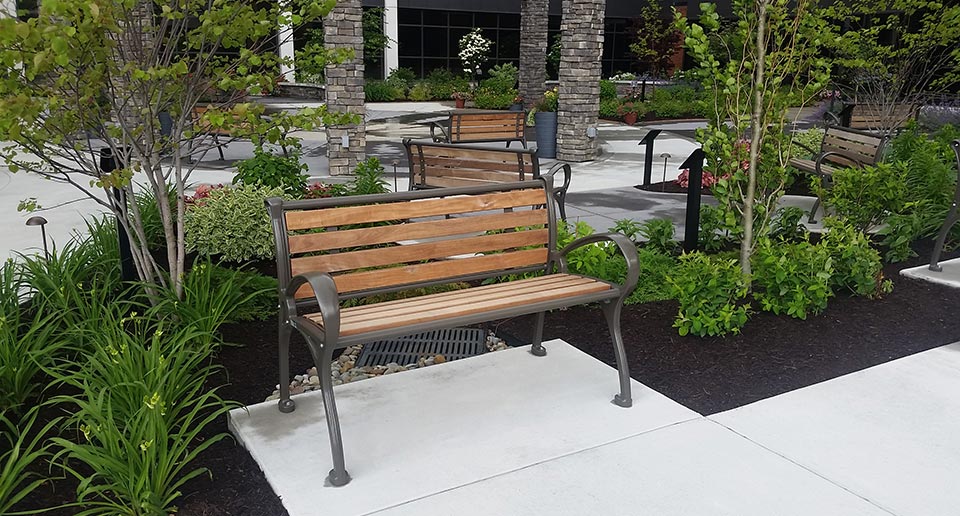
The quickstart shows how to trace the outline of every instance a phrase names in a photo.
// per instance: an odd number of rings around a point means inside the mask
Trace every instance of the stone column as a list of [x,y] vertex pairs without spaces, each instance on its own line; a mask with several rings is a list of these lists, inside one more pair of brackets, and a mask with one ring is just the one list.
[[546,54],[548,43],[548,0],[521,0],[521,17],[519,91],[524,100],[524,107],[529,110],[544,93],[546,76]]
[[339,0],[334,8],[324,20],[325,44],[329,48],[354,48],[354,57],[344,62],[326,65],[326,98],[328,109],[333,112],[358,114],[361,118],[359,124],[328,126],[327,131],[329,170],[331,175],[349,174],[354,170],[358,162],[365,159],[365,126],[362,118],[365,114],[364,97],[364,81],[362,13],[360,0]]
[[394,70],[399,67],[399,60],[398,43],[399,39],[398,26],[398,0],[384,0],[384,16],[383,25],[384,33],[390,40],[387,47],[384,50],[384,59],[383,63],[384,69],[384,77],[387,77]]
[[[599,87],[603,41],[603,27],[605,12],[605,0],[563,0],[563,16],[561,26],[561,60],[559,74],[558,144],[558,159],[577,162],[593,160],[598,156],[598,144],[595,136],[599,106]],[[593,138],[588,136],[588,129],[594,132]]]

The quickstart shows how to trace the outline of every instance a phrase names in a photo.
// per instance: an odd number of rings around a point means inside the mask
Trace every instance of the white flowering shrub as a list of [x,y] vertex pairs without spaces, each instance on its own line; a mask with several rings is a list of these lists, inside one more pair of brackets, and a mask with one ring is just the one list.
[[475,28],[460,39],[459,46],[460,50],[459,57],[463,64],[465,72],[470,74],[479,75],[482,70],[482,66],[489,58],[489,53],[492,47],[493,42],[482,35],[479,28]]

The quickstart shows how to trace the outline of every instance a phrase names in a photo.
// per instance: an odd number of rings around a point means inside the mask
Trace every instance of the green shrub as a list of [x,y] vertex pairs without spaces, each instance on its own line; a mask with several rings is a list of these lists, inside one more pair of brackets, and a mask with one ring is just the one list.
[[891,290],[893,283],[883,280],[882,265],[879,253],[872,247],[866,235],[849,224],[835,218],[826,218],[823,222],[828,231],[823,235],[819,245],[832,258],[833,272],[830,278],[830,285],[835,292],[842,289],[859,296],[876,297]]
[[678,261],[675,257],[650,248],[642,248],[638,250],[639,262],[639,277],[636,289],[627,298],[623,303],[628,304],[634,304],[666,300],[672,298],[671,290],[666,279],[668,275],[674,272],[678,265]]
[[785,241],[797,241],[806,240],[808,232],[805,227],[801,222],[806,213],[803,209],[793,206],[789,206],[778,209],[771,223],[770,236],[775,239]]
[[[814,155],[811,151],[807,150],[803,146],[807,147],[815,152],[819,150],[821,146],[825,132],[822,128],[812,128],[801,131],[797,131],[791,134],[791,145],[789,149],[789,158],[813,159]],[[795,142],[804,146],[794,145]]]
[[608,80],[600,80],[600,92],[599,94],[601,102],[605,100],[617,99],[618,95],[617,92],[617,88],[616,84],[612,81]]
[[688,105],[676,100],[658,101],[650,101],[649,108],[659,118],[677,118],[686,113],[688,109]]
[[245,185],[258,185],[271,188],[282,188],[286,196],[292,198],[299,198],[304,195],[306,188],[306,177],[303,173],[306,169],[306,165],[300,163],[297,157],[287,157],[277,156],[264,152],[255,151],[254,157],[240,161],[237,166],[237,173],[233,179],[234,183]]
[[616,98],[610,99],[601,99],[599,106],[599,117],[606,119],[618,119],[619,115],[618,111],[620,107],[621,103],[620,99]]
[[672,221],[664,218],[656,218],[645,221],[639,225],[639,234],[647,241],[647,247],[668,254],[675,252],[677,248],[677,242],[675,239],[675,229]]
[[387,80],[398,86],[402,86],[404,88],[411,88],[417,78],[417,74],[411,68],[405,67],[399,67],[392,70],[388,76]]
[[470,87],[469,79],[462,76],[456,76],[449,70],[445,68],[433,69],[427,76],[426,81],[431,94],[431,98],[437,100],[449,100],[453,92],[458,91],[464,92],[469,91]]
[[404,91],[394,82],[378,80],[367,80],[364,85],[365,100],[368,102],[388,102],[397,100],[403,97]]
[[269,218],[263,202],[268,197],[280,197],[284,193],[282,189],[251,185],[243,185],[235,188],[213,189],[207,198],[199,200],[187,211],[185,219],[185,238],[187,250],[196,252],[203,256],[219,256],[230,262],[242,262],[258,258],[268,259],[275,255],[274,240]]
[[678,314],[673,326],[678,329],[680,335],[692,334],[698,336],[720,336],[731,332],[737,334],[746,322],[749,306],[744,300],[747,293],[747,286],[740,268],[736,260],[709,256],[698,252],[681,255],[678,267],[666,276],[666,280],[670,287],[670,295],[678,300],[680,306]]
[[799,319],[805,319],[809,313],[817,314],[826,308],[828,298],[833,295],[830,285],[833,268],[832,260],[825,250],[808,242],[788,243],[780,242],[775,244],[766,238],[758,246],[752,260],[754,289],[754,299],[759,301],[762,309],[779,315],[783,313]]
[[474,93],[474,105],[480,109],[503,109],[507,108],[512,104],[517,92],[515,89],[501,90],[485,87],[480,87]]
[[355,175],[353,179],[347,186],[348,195],[361,195],[385,193],[389,192],[387,186],[387,182],[383,179],[384,169],[377,157],[371,157],[361,162],[360,161],[354,171]]
[[515,90],[517,83],[519,72],[518,68],[511,63],[504,63],[495,66],[488,70],[489,77],[481,82],[480,87],[496,91],[503,92],[507,90]]
[[609,231],[616,232],[622,234],[636,243],[636,237],[641,233],[642,225],[640,222],[630,219],[620,219],[615,221],[614,227],[609,228]]
[[35,406],[21,418],[11,419],[13,415],[0,408],[0,514],[17,514],[12,512],[13,506],[28,496],[47,481],[34,473],[35,467],[50,455],[50,445],[46,442],[47,435],[59,422],[59,418],[52,419],[42,429],[35,427],[38,410]]
[[[886,249],[884,259],[891,263],[901,262],[919,255],[912,249],[911,244],[926,233],[925,229],[928,225],[927,211],[922,209],[910,209],[905,213],[891,215],[885,219],[885,226],[878,230],[877,234],[883,237],[881,243]],[[941,220],[945,219],[944,215]]]
[[833,186],[825,191],[820,185],[815,188],[826,206],[833,209],[838,216],[845,219],[859,230],[866,231],[881,223],[889,214],[900,212],[905,200],[906,190],[903,169],[899,166],[883,163],[862,168],[845,168],[836,170],[833,174]]
[[730,224],[735,224],[735,221],[727,221],[725,217],[727,216],[725,211],[716,206],[706,205],[701,206],[699,223],[698,242],[699,247],[707,251],[717,251],[723,249],[730,241],[729,230]]
[[413,101],[426,101],[432,99],[433,95],[429,85],[424,81],[419,81],[414,84],[409,93],[409,99]]

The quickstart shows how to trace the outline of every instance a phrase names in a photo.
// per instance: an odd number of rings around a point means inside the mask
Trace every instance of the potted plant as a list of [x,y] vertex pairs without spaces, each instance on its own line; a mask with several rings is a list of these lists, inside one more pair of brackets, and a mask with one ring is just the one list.
[[518,94],[513,98],[513,102],[509,109],[511,111],[523,111],[523,97]]
[[621,103],[617,110],[618,115],[622,117],[623,120],[626,124],[631,126],[635,124],[640,114],[646,111],[643,104],[634,100],[628,100],[622,103]]
[[463,109],[465,106],[465,102],[471,98],[470,93],[466,92],[455,91],[451,95],[451,99],[455,100],[455,104],[457,109]]
[[557,88],[545,91],[543,97],[536,103],[534,117],[536,134],[538,146],[537,148],[538,156],[545,158],[556,158],[557,136],[557,123],[558,93]]

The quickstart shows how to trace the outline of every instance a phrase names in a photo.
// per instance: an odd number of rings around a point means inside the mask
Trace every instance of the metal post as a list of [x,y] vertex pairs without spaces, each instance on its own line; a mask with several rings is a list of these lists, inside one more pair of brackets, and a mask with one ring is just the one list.
[[702,177],[704,158],[704,151],[699,147],[693,151],[679,168],[689,170],[689,181],[687,197],[685,230],[683,247],[685,252],[691,252],[697,249],[698,241],[699,219],[701,203]]
[[[127,231],[117,215],[117,228],[119,244],[121,279],[123,281],[136,281],[137,275],[130,246],[130,240]],[[118,160],[114,155],[110,147],[104,147],[100,149],[100,168],[102,173],[107,174],[123,166],[121,161],[122,157]],[[112,201],[119,211],[127,206],[127,198],[123,189],[115,187],[111,189],[112,197]]]
[[646,145],[645,151],[644,170],[643,181],[642,185],[647,187],[651,182],[652,167],[653,155],[653,149],[654,141],[661,132],[659,129],[651,129],[637,145]]

